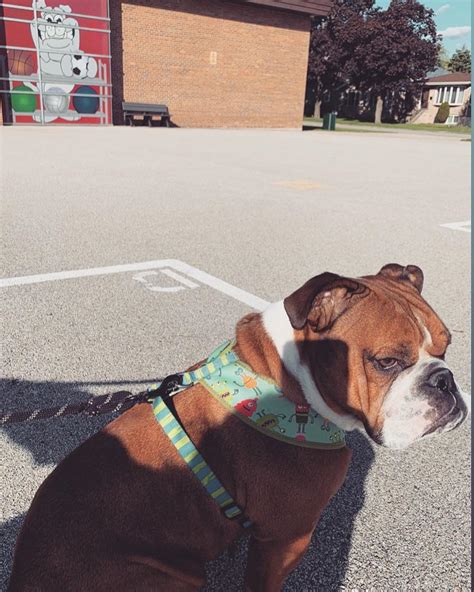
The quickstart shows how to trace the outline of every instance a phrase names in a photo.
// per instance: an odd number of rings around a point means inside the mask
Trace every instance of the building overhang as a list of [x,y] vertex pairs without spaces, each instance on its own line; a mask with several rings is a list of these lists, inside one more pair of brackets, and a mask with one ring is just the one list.
[[335,0],[239,0],[242,2],[287,10],[294,12],[303,13],[314,16],[327,16],[333,7]]

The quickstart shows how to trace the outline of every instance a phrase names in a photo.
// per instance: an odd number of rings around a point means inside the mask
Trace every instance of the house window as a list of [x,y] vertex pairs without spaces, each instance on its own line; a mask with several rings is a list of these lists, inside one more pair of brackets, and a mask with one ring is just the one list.
[[439,87],[437,91],[435,104],[440,104],[443,102],[447,102],[451,105],[459,105],[463,103],[464,93],[464,88],[459,86],[445,86],[443,87]]

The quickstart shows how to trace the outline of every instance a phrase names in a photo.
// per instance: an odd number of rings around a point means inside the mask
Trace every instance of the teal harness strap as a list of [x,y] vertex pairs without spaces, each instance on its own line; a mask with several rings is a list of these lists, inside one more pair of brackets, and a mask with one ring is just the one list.
[[229,342],[217,350],[208,358],[207,363],[193,371],[185,372],[182,376],[182,384],[185,386],[189,386],[203,379],[209,378],[215,372],[228,365],[237,361],[238,357],[235,352],[231,348],[234,342]]
[[207,492],[215,501],[228,519],[236,519],[245,529],[252,525],[241,509],[216,476],[189,437],[176,416],[168,406],[168,399],[174,394],[199,382],[217,400],[241,420],[266,435],[293,445],[322,449],[337,449],[345,446],[344,432],[334,424],[311,409],[309,405],[299,405],[291,402],[284,397],[280,387],[271,379],[258,375],[248,366],[240,361],[234,350],[235,341],[230,341],[217,348],[201,366],[194,370],[169,376],[160,384],[154,384],[149,389],[154,415],[164,431],[182,458]]
[[182,427],[176,419],[161,396],[157,396],[152,403],[154,415],[164,431],[192,472],[200,482],[210,496],[214,499],[221,509],[226,518],[231,519],[238,519],[240,523],[246,529],[252,525],[251,521],[245,517],[242,510],[227,491],[206,462]]

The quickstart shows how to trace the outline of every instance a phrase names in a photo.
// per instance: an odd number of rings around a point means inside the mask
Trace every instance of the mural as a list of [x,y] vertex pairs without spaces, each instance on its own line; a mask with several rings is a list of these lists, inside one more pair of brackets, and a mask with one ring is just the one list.
[[8,82],[7,88],[3,85],[2,93],[10,98],[12,123],[111,123],[110,49],[108,7],[108,0],[71,0],[71,4],[51,5],[48,0],[18,0],[4,7],[3,16],[6,44],[6,67],[2,68],[2,80]]

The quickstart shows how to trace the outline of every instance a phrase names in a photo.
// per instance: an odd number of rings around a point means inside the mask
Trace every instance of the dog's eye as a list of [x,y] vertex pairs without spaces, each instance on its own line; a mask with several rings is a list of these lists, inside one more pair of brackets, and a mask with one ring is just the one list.
[[378,365],[384,370],[387,370],[395,368],[399,363],[397,359],[388,357],[386,358],[382,358],[377,360]]

